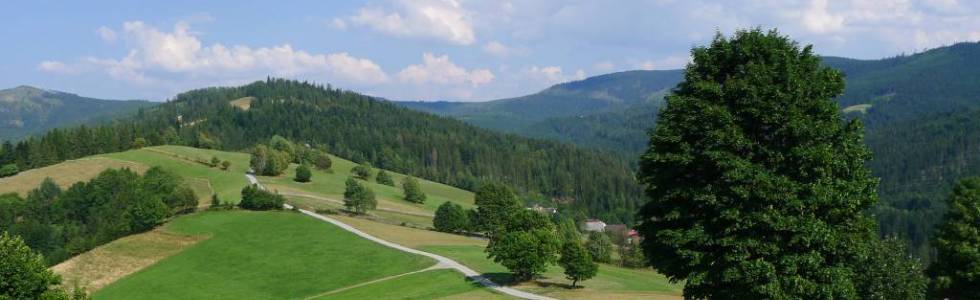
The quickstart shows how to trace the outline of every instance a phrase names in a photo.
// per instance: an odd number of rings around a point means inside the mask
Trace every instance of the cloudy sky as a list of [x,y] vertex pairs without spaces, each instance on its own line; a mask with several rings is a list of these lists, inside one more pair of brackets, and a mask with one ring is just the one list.
[[963,41],[980,41],[980,4],[971,0],[791,0],[507,1],[431,0],[397,1],[207,1],[40,1],[0,2],[0,88],[25,84],[103,98],[164,100],[188,89],[218,85],[236,85],[271,76],[310,80],[396,100],[450,100],[475,101],[517,96],[535,92],[555,83],[622,70],[680,68],[687,62],[690,47],[707,43],[716,31],[727,33],[746,27],[776,28],[803,43],[813,44],[819,54],[868,59],[888,57]]

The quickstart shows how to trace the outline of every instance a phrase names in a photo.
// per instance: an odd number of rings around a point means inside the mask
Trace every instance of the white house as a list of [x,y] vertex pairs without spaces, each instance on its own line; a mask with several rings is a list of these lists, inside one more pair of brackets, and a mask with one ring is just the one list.
[[607,224],[600,220],[596,219],[588,219],[584,224],[583,228],[585,231],[589,231],[602,232],[604,231]]

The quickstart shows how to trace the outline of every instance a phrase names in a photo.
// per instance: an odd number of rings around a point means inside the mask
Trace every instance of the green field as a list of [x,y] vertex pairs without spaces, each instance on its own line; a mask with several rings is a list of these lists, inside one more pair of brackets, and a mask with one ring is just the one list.
[[[149,166],[159,166],[165,169],[176,173],[186,178],[190,181],[196,179],[203,179],[208,181],[214,191],[223,202],[230,202],[237,203],[240,198],[241,189],[249,183],[244,175],[249,163],[249,155],[244,153],[227,152],[178,146],[158,146],[122,152],[99,155],[101,157],[106,157],[121,160],[135,162]],[[223,160],[231,161],[231,167],[227,171],[194,162],[199,159],[210,160],[214,155]],[[210,195],[197,195],[205,197],[210,197]]]
[[167,225],[168,230],[188,234],[209,236],[210,237],[179,253],[105,287],[94,294],[94,299],[270,299],[303,298],[367,281],[423,269],[435,263],[430,259],[405,253],[370,242],[329,224],[292,212],[217,211],[200,213],[176,219]]
[[408,275],[384,281],[318,297],[313,299],[338,299],[342,300],[349,299],[388,299],[392,300],[413,299],[437,299],[449,297],[471,299],[510,299],[504,296],[490,292],[474,283],[467,281],[462,274],[452,270],[443,269],[427,271]]

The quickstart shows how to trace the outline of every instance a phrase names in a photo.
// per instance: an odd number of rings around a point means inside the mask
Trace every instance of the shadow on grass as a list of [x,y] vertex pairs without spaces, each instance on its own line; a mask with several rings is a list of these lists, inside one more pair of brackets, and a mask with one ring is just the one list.
[[[523,283],[528,282],[541,288],[551,288],[574,289],[582,288],[582,286],[572,287],[571,284],[566,283],[550,282],[541,281],[537,279],[546,279],[545,277],[527,281],[516,281],[515,277],[511,273],[503,272],[494,272],[492,273],[483,273],[481,276],[488,279],[497,284],[503,286],[515,286]],[[479,283],[468,277],[467,280],[471,282],[473,285],[480,286]]]

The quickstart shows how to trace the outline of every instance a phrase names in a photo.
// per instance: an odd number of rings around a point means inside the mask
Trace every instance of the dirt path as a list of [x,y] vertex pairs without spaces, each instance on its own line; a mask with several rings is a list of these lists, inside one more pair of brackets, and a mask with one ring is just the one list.
[[[369,234],[363,232],[347,224],[334,219],[305,210],[299,209],[301,213],[337,226],[361,237],[375,242],[401,251],[423,256],[429,257],[436,260],[438,264],[431,268],[449,268],[454,269],[462,273],[469,279],[479,283],[484,286],[504,294],[524,299],[539,300],[556,300],[556,299],[535,294],[507,287],[501,286],[483,276],[478,272],[451,259],[435,254],[407,247],[375,237]],[[260,182],[252,174],[245,174],[250,183],[264,189]],[[286,204],[283,206],[288,209],[292,209],[292,205]]]

